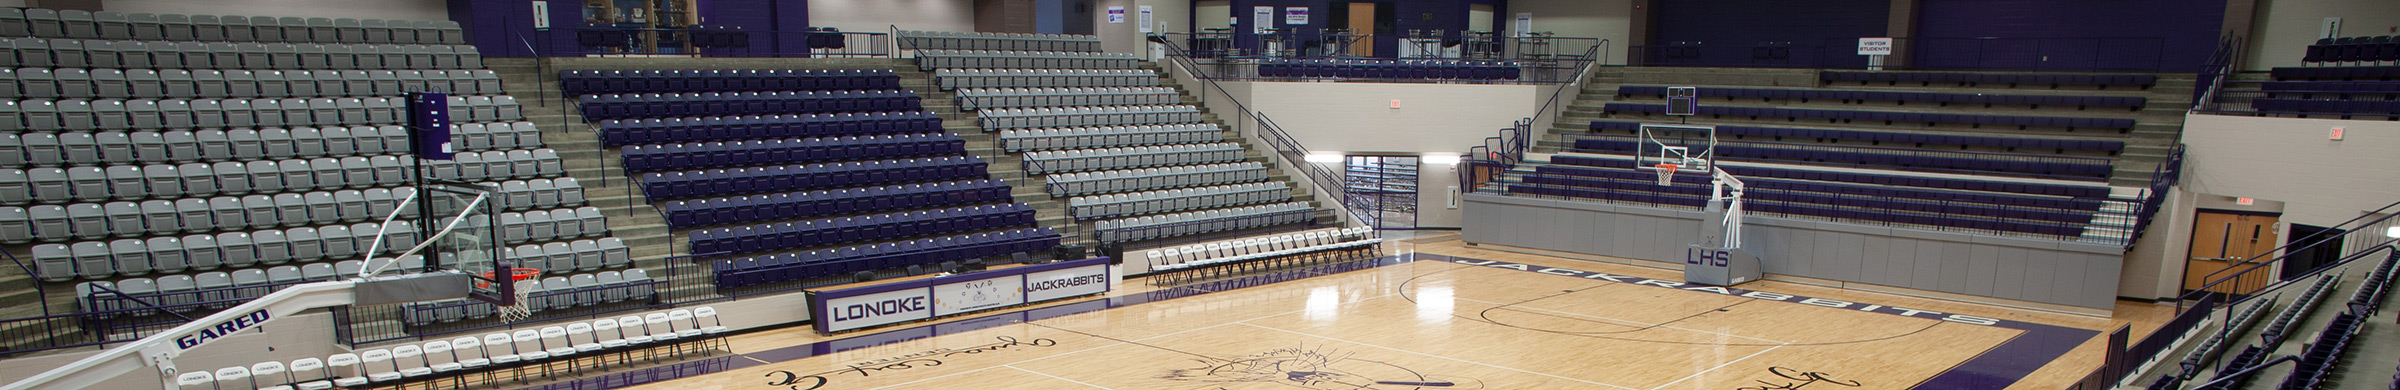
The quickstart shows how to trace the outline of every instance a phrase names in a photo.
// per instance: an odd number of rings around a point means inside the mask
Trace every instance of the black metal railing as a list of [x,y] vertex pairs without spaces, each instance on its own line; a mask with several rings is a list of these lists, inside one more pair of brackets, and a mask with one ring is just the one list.
[[[1335,200],[1324,203],[1333,204],[1345,214],[1370,226],[1377,226],[1379,215],[1349,204],[1354,197],[1341,182],[1341,175],[1316,163],[1307,161],[1309,151],[1263,113],[1253,110],[1225,91],[1224,87],[1195,61],[1189,52],[1164,35],[1152,34],[1147,41],[1160,44],[1167,50],[1166,57],[1169,63],[1187,72],[1195,79],[1200,81],[1203,91],[1194,94],[1205,101],[1210,90],[1233,105],[1236,111],[1235,119],[1227,121],[1235,126],[1237,133],[1246,133],[1257,137],[1274,149],[1274,161],[1303,173],[1316,188],[1330,194]],[[1241,118],[1251,118],[1247,122]]]
[[[2380,251],[2394,250],[2391,243],[2400,240],[2384,237],[2385,232],[2370,228],[2391,220],[2400,214],[2392,214],[2393,209],[2400,208],[2400,202],[2395,202],[2315,233],[2287,240],[2285,244],[2242,259],[2267,259],[2249,261],[2202,275],[2203,284],[2197,288],[2189,288],[2178,300],[2178,311],[2186,310],[2182,302],[2197,302],[2202,295],[2227,294],[2234,296],[2223,306],[2237,306],[2302,281],[2311,281],[2311,277],[2364,258]],[[2313,250],[2329,244],[2341,245],[2346,242],[2373,242],[2378,244],[2344,256],[2340,260],[2318,265],[2305,273],[2277,277],[2280,263],[2290,258],[2316,252]],[[2189,269],[2179,280],[2190,280]]]
[[[2116,71],[2170,71],[2164,51],[2167,39],[2160,37],[2090,37],[2022,38],[1979,37],[1943,38],[1894,38],[1895,53],[1879,66],[1883,69],[1963,70]],[[1828,38],[1820,41],[1744,42],[1738,43],[1674,42],[1652,45],[1629,46],[1627,66],[1745,67],[1839,69],[1859,69],[1871,66],[1867,57],[1857,54],[1857,38]]]
[[[1254,39],[1237,39],[1233,33],[1155,33],[1153,41],[1181,49],[1174,42],[1190,43],[1193,50],[1171,49],[1166,56],[1194,64],[1195,74],[1207,80],[1268,81],[1330,80],[1376,82],[1522,84],[1548,85],[1574,83],[1588,65],[1604,62],[1610,40],[1594,38],[1554,37],[1493,37],[1453,38],[1343,34],[1310,34],[1303,44],[1291,43],[1289,35],[1267,34]],[[1397,40],[1401,47],[1419,50],[1371,56],[1361,55],[1351,49],[1380,40]],[[1443,48],[1467,48],[1476,50],[1447,50]],[[1197,71],[1204,65],[1208,71]]]
[[[776,30],[754,30],[735,27],[697,26],[689,28],[647,28],[592,26],[550,28],[551,41],[573,42],[580,50],[579,55],[692,55],[704,57],[890,57],[892,52],[890,34],[882,32],[849,32],[813,27],[800,31]],[[792,51],[784,48],[803,46],[806,50]]]

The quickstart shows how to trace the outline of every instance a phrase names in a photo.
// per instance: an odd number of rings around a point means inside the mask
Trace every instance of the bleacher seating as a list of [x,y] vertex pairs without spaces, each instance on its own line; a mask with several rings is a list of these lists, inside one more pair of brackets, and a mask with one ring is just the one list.
[[612,146],[713,141],[724,141],[894,134],[910,134],[942,132],[941,118],[928,111],[907,112],[755,115],[600,121],[598,125],[603,145]]
[[941,133],[937,134],[911,134],[814,138],[778,139],[719,142],[639,145],[623,147],[621,151],[626,172],[641,172],[832,161],[842,161],[881,157],[905,157],[955,155],[966,153],[964,141],[955,134]]
[[1068,213],[1078,220],[1109,218],[1124,215],[1139,215],[1200,209],[1207,209],[1264,203],[1279,203],[1288,201],[1292,198],[1290,185],[1281,181],[1214,186],[1075,197],[1068,199]]
[[2048,86],[2055,89],[2064,86],[2089,86],[2104,89],[2112,87],[2130,87],[2146,89],[2157,83],[2157,76],[2145,74],[2006,74],[1982,73],[1831,71],[1820,72],[1820,81],[1825,84],[1847,83],[1897,85],[1901,83],[1914,83],[1920,86],[1945,86],[1976,87],[1986,83],[2011,86]]
[[1023,152],[1041,150],[1078,149],[1114,147],[1138,145],[1164,145],[1217,142],[1224,140],[1223,130],[1214,124],[1197,123],[1195,124],[1049,128],[1002,130],[999,135],[1000,148],[1009,152]]
[[[2018,181],[1955,179],[1895,174],[1838,172],[1768,167],[1741,167],[1739,174],[1744,177],[1766,177],[1928,188],[2066,196],[2082,198],[2107,198],[2111,189],[2100,185],[2076,185],[2033,183]],[[1582,156],[1553,156],[1551,162],[1556,164],[1631,169],[1634,163],[1631,158],[1609,158]]]
[[332,355],[322,359],[312,357],[293,360],[288,366],[279,360],[213,370],[195,369],[178,375],[173,379],[183,389],[207,388],[312,389],[420,386],[427,387],[446,382],[453,386],[466,386],[468,378],[481,378],[477,385],[497,385],[498,373],[507,372],[513,381],[524,381],[527,371],[538,371],[543,378],[553,376],[555,367],[564,362],[566,371],[578,373],[587,365],[604,370],[610,363],[631,364],[637,351],[647,361],[658,362],[663,347],[672,358],[682,358],[689,345],[692,353],[710,354],[731,348],[724,338],[730,329],[722,323],[716,308],[705,306],[689,309],[675,309],[524,329],[503,329],[490,333],[401,344]]
[[2308,81],[2387,81],[2400,80],[2400,66],[2352,66],[2350,67],[2278,67],[2270,70],[2271,76],[2277,80],[2291,81],[2295,80]]
[[1261,164],[1253,162],[1133,169],[1048,175],[1045,180],[1047,191],[1052,197],[1062,197],[1157,189],[1255,182],[1266,180],[1271,173]]
[[[1744,166],[1727,169],[1741,175],[1749,185],[1750,210],[1765,213],[1969,229],[2014,234],[2032,234],[2072,240],[2087,234],[2088,226],[2107,219],[2097,214],[2112,206],[2108,200],[2109,188],[2095,184],[2085,186],[1959,179],[1888,174],[1834,172],[1795,168]],[[1508,188],[1511,193],[1581,198],[1699,208],[1708,194],[1707,175],[1696,172],[1674,176],[1677,186],[1661,188],[1651,172],[1632,170],[1632,158],[1570,155],[1550,156],[1550,163],[1524,172]]]
[[884,90],[901,89],[898,75],[889,69],[850,69],[744,70],[692,69],[688,70],[566,70],[558,72],[563,96],[574,96],[602,94],[729,92],[833,91],[842,90]]
[[922,108],[915,93],[904,90],[839,90],[835,91],[786,91],[782,92],[627,94],[585,95],[579,98],[581,113],[588,120],[699,116],[764,115],[795,113],[827,113],[873,111],[916,111]]
[[1364,59],[1294,59],[1272,58],[1257,63],[1257,75],[1262,78],[1306,78],[1471,80],[1481,81],[1502,80],[1514,80],[1520,77],[1519,65],[1511,61],[1467,60],[1390,60]]
[[[2116,140],[2075,140],[2048,138],[2005,137],[1956,134],[1929,134],[1906,132],[1725,125],[1715,126],[1718,136],[1738,139],[1759,138],[1776,141],[1799,141],[1822,140],[1860,142],[1870,142],[1877,145],[1888,143],[1917,146],[1928,145],[1957,145],[1963,147],[1995,147],[2012,149],[2078,151],[2101,151],[2113,154],[2124,149],[2124,142]],[[1591,129],[1597,131],[1614,131],[1632,134],[1640,127],[1641,122],[1625,121],[1591,121]]]
[[1182,95],[1172,88],[1158,87],[1066,87],[1062,88],[966,88],[955,90],[957,106],[965,110],[1085,106],[1149,105],[1165,105],[1179,103]]
[[839,188],[920,182],[988,178],[986,161],[974,156],[937,157],[831,163],[820,163],[691,171],[644,173],[638,179],[638,184],[651,201],[661,201],[703,197],[828,188]]
[[1382,239],[1375,237],[1373,227],[1324,229],[1262,236],[1245,237],[1212,242],[1187,244],[1169,248],[1150,250],[1145,253],[1151,273],[1210,267],[1334,249],[1365,247],[1380,243]]
[[2310,64],[2379,62],[2400,61],[2400,41],[2395,41],[2396,36],[2375,36],[2371,37],[2355,37],[2321,38],[2308,47],[2303,58],[2304,63]]
[[990,69],[1040,69],[1063,68],[1099,69],[1134,69],[1141,61],[1130,53],[1115,53],[1047,51],[971,50],[921,50],[915,55],[921,70],[965,68]]
[[1237,207],[1098,221],[1095,225],[1098,241],[1110,243],[1129,242],[1248,229],[1304,222],[1313,218],[1314,209],[1306,201]]
[[1194,144],[1028,152],[1023,155],[1027,174],[1041,174],[1203,164],[1239,162],[1246,158],[1246,152],[1240,144],[1226,143]]
[[[387,263],[418,240],[413,220],[380,221],[387,213],[415,214],[396,205],[416,191],[407,185],[418,172],[501,189],[491,203],[505,210],[471,218],[500,227],[499,240],[532,248],[556,248],[562,254],[620,261],[594,263],[625,267],[630,253],[610,232],[599,208],[586,206],[583,186],[565,175],[564,161],[535,128],[454,22],[122,13],[9,8],[0,11],[0,108],[0,178],[0,243],[30,244],[37,279],[54,283],[77,281],[75,303],[94,318],[219,310],[293,284],[355,276],[369,251]],[[412,91],[448,92],[457,159],[420,166],[408,154],[403,95]],[[153,326],[172,317],[89,323],[95,327]],[[138,300],[159,307],[134,311]],[[95,334],[137,331],[94,328]],[[395,260],[415,268],[418,257]]]
[[1043,108],[987,109],[979,111],[982,121],[982,128],[988,132],[1011,129],[1055,127],[1148,125],[1198,123],[1203,116],[1198,107],[1187,105],[1145,105],[1141,106],[1100,106]]
[[[1722,159],[1855,166],[1867,166],[1903,169],[2082,179],[2101,179],[2112,173],[2113,166],[2107,159],[2049,156],[2038,156],[1961,152],[1941,152],[1894,148],[1795,145],[1767,142],[1721,141],[1714,149],[1715,155]],[[1575,138],[1573,150],[1628,154],[1637,151],[1642,140],[1632,137],[1610,136],[1589,136]]]
[[[1913,103],[1933,103],[1938,105],[1965,104],[2028,106],[2072,106],[2080,108],[2099,107],[2116,107],[2138,109],[2145,105],[2147,99],[2142,97],[2106,96],[2033,95],[2010,95],[1924,92],[1831,90],[1800,89],[1739,88],[1710,87],[1696,90],[1699,97],[1812,100],[1834,100],[1846,103],[1871,101]],[[1665,97],[1668,92],[1668,86],[1650,86],[1625,85],[1617,87],[1619,96],[1642,96]]]
[[906,237],[979,231],[1033,225],[1035,210],[1022,204],[1010,203],[996,205],[974,206],[778,223],[774,224],[700,230],[689,233],[693,253],[748,253],[883,240]]
[[1027,34],[901,30],[895,37],[900,42],[901,48],[909,50],[987,50],[1096,52],[1101,51],[1100,39],[1094,35]]
[[1155,87],[1159,85],[1158,75],[1152,71],[1133,69],[949,69],[935,69],[935,76],[939,88],[946,90],[965,88],[1028,88],[1051,87]]
[[770,283],[829,277],[846,277],[858,272],[981,258],[1048,249],[1058,245],[1062,237],[1047,228],[1031,228],[992,232],[918,239],[755,257],[747,257],[714,263],[715,281],[720,288],[733,288]]
[[857,212],[870,212],[1003,202],[1010,199],[1010,187],[1002,181],[982,179],[958,181],[822,190],[704,199],[671,201],[660,205],[668,224],[676,229],[739,223],[815,217]]
[[[1753,120],[1764,119],[1822,119],[1834,123],[1879,123],[1886,125],[1918,123],[1933,124],[1961,124],[1979,127],[1987,125],[2076,129],[2095,129],[2128,131],[2136,124],[2134,119],[2003,115],[1951,114],[1875,111],[1705,106],[1698,107],[1697,114],[1715,117],[1746,117]],[[1665,114],[1665,104],[1621,103],[1612,102],[1605,105],[1604,110],[1609,113]]]

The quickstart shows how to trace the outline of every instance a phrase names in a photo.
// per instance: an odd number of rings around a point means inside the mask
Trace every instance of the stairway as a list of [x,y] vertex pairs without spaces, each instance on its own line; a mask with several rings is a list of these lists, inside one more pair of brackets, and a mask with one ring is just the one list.
[[[2386,295],[2384,311],[2366,318],[2357,338],[2348,346],[2331,376],[2334,380],[2331,389],[2385,389],[2393,383],[2396,365],[2400,365],[2400,322],[2400,314],[2390,308],[2393,298]],[[2259,343],[2274,313],[2288,308],[2309,285],[2308,280],[2302,280],[2295,284],[2281,289],[2277,299],[2264,299],[2232,308],[2220,308],[2212,317],[2217,321],[2201,328],[2201,333],[2168,355],[2166,361],[2141,376],[2136,386],[2149,386],[2158,377],[2180,371],[2174,363],[2185,358],[2202,340],[2223,327],[2224,310],[2245,309],[2260,303],[2273,304],[2263,318],[2244,332],[2229,338],[2225,352],[2208,362],[2213,366],[2220,366],[2242,348]],[[2286,341],[2266,355],[2270,357],[2300,353],[2333,318],[2346,310],[2344,306],[2362,285],[2367,273],[2383,256],[2373,256],[2327,272],[2340,273],[2339,282],[2313,310],[2290,325]],[[2273,390],[2291,371],[2292,363],[2284,363],[2255,373],[2238,389]],[[2203,367],[2186,388],[2213,380],[2219,373],[2218,367]]]

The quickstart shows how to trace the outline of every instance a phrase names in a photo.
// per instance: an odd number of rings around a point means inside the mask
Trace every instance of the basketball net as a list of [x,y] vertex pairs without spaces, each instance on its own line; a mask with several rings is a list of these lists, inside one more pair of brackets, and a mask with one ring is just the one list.
[[511,323],[520,321],[531,317],[532,311],[528,304],[531,299],[531,295],[534,285],[538,285],[537,281],[518,279],[515,283],[514,299],[510,305],[501,306],[498,308],[499,316],[504,323]]
[[1670,163],[1659,163],[1654,165],[1657,175],[1657,184],[1663,186],[1672,185],[1673,177],[1681,165]]

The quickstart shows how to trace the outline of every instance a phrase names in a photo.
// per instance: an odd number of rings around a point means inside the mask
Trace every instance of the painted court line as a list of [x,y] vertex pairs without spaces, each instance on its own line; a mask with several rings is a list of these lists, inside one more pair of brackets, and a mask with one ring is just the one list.
[[1780,345],[1779,346],[1771,347],[1737,359],[1723,363],[1705,370],[1699,371],[1687,376],[1652,388],[1652,390],[1661,389],[1699,376],[1722,368],[1730,365],[1783,347],[1784,346]]
[[1240,324],[1261,329],[1276,331],[1298,335],[1373,347],[1405,353],[1477,365],[1578,382],[1620,389],[1633,390],[1641,390],[1634,388],[1538,372],[1442,356],[1395,348],[1374,344],[1360,342],[1270,327],[1242,322],[1236,322]]
[[1110,388],[1074,380],[1049,374],[1039,372],[1012,365],[1004,365],[1002,366],[1025,372],[1043,376],[1059,380],[1100,389],[1110,389]]
[[1455,300],[1475,302],[1503,306],[1509,309],[1519,309],[1533,311],[1539,311],[1571,316],[1584,317],[1601,320],[1627,323],[1619,325],[1631,327],[1636,326],[1681,330],[1697,333],[1731,337],[1767,342],[1788,344],[1793,341],[1767,339],[1740,335],[1679,327],[1660,324],[1652,324],[1636,321],[1554,310],[1535,307],[1530,307],[1519,305],[1509,305],[1504,303],[1466,298],[1452,297]]

